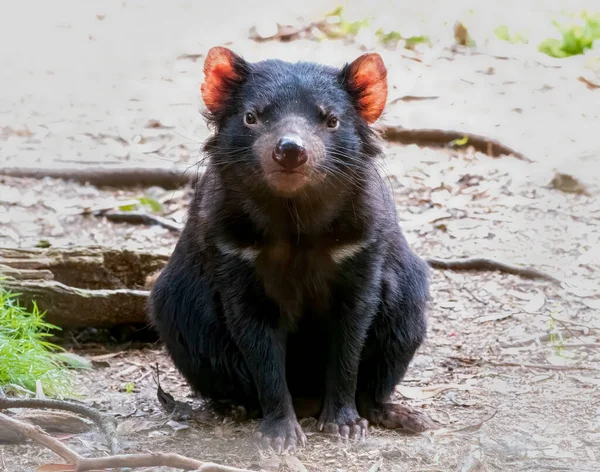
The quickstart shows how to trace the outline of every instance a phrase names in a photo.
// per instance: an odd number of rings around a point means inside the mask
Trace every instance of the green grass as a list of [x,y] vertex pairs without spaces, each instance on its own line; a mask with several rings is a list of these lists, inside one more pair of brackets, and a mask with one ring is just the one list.
[[600,42],[600,13],[592,14],[584,12],[576,17],[579,21],[577,24],[561,24],[555,20],[553,23],[561,35],[561,38],[548,38],[541,42],[538,47],[539,51],[555,58],[564,58],[585,53],[585,51],[593,48],[595,42]]
[[44,314],[34,305],[32,310],[27,310],[19,305],[16,294],[11,294],[0,286],[0,386],[9,389],[13,386],[35,392],[36,388],[36,381],[40,381],[45,394],[56,397],[66,396],[72,393],[73,381],[71,374],[56,355],[61,349],[46,340],[49,335],[50,330],[58,328],[44,321]]

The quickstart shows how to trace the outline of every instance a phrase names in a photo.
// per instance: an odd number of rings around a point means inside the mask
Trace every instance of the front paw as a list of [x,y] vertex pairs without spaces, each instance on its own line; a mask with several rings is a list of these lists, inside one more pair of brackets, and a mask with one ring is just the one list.
[[256,438],[260,446],[264,450],[272,449],[277,453],[287,452],[294,453],[299,445],[305,446],[306,442],[306,437],[301,427],[294,416],[288,418],[270,419],[266,418],[262,420],[259,430],[256,434]]
[[318,422],[318,429],[328,434],[334,435],[338,435],[345,439],[360,439],[365,437],[368,429],[368,421],[360,417],[355,407],[349,406],[334,407],[326,405],[323,409]]

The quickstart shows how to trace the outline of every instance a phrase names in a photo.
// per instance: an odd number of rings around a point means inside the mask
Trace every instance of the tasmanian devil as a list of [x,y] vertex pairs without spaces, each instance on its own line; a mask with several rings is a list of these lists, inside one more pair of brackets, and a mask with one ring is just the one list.
[[251,64],[228,49],[215,46],[207,55],[201,92],[214,133],[204,144],[209,163],[196,188],[187,223],[170,260],[155,284],[149,305],[151,317],[175,364],[198,394],[217,403],[237,404],[261,413],[260,444],[277,450],[292,449],[306,441],[297,416],[317,416],[319,430],[355,439],[364,435],[369,422],[389,428],[426,429],[434,424],[424,414],[388,401],[426,334],[425,312],[429,289],[427,265],[411,251],[398,225],[392,195],[378,171],[379,145],[377,135],[369,126],[380,117],[387,99],[387,71],[379,54],[366,54],[340,69],[308,62],[290,63],[273,59]]

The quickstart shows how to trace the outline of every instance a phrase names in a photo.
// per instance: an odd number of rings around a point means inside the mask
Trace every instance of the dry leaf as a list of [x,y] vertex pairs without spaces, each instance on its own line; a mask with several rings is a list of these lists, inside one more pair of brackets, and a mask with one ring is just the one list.
[[569,452],[563,452],[560,450],[558,445],[554,444],[543,449],[543,452],[545,456],[555,458],[574,458],[573,454]]
[[452,216],[449,212],[441,209],[432,209],[422,213],[418,215],[411,216],[410,219],[401,223],[401,226],[406,229],[412,228],[410,229],[418,228],[424,226],[429,223],[433,223],[440,220],[448,218]]
[[136,365],[133,365],[129,367],[118,373],[114,375],[114,378],[120,378],[129,376],[140,368]]
[[369,468],[368,472],[376,472],[380,471],[383,464],[383,458],[379,458],[379,460],[370,468]]
[[495,417],[498,411],[497,410],[491,415],[485,419],[480,422],[457,429],[450,431],[453,432],[475,432],[481,429],[482,425],[489,421]]
[[542,292],[538,292],[537,294],[533,296],[529,302],[524,306],[524,311],[528,313],[536,313],[542,308],[545,303],[545,297]]
[[572,359],[570,359],[566,356],[571,355],[571,356],[575,355],[569,352],[564,352],[559,355],[551,355],[547,356],[546,361],[547,359],[548,363],[556,366],[566,366],[572,363]]
[[425,387],[413,387],[400,385],[396,387],[396,391],[404,397],[408,399],[418,399],[420,400],[430,398],[451,389],[456,389],[467,390],[471,388],[469,386],[452,383],[448,384],[433,385]]
[[482,317],[476,319],[476,322],[481,323],[483,323],[491,321],[496,321],[504,319],[509,317],[513,315],[513,313],[500,313],[502,314],[490,315]]
[[36,389],[35,398],[38,399],[44,399],[46,398],[41,381],[39,380],[40,379],[36,380]]
[[281,463],[281,459],[277,456],[273,455],[274,456],[271,456],[265,460],[260,462],[259,465],[262,469],[269,470],[278,470]]
[[157,427],[157,424],[149,421],[142,421],[134,419],[129,419],[119,423],[117,428],[117,432],[121,435],[125,436],[132,433],[136,433],[153,429]]
[[189,429],[189,426],[172,420],[171,420],[167,422],[166,425],[172,428],[175,432],[186,429]]
[[599,310],[600,310],[600,299],[586,299],[581,301],[588,307],[592,309]]
[[469,35],[468,30],[465,25],[461,22],[457,21],[454,26],[454,38],[457,44],[465,46],[469,44],[470,39]]
[[196,61],[204,56],[203,54],[182,54],[176,58],[179,60],[186,59],[196,62]]
[[583,76],[579,76],[581,77],[578,77],[578,80],[586,84],[589,89],[592,90],[596,89],[600,89],[600,82],[598,83],[593,82]]
[[581,383],[594,385],[600,387],[600,379],[598,378],[594,378],[579,376],[574,376],[571,378],[573,378]]
[[89,356],[88,359],[94,361],[100,361],[110,359],[120,355],[124,353],[124,351],[118,351],[120,352],[115,352],[106,354],[93,356]]
[[551,187],[557,190],[568,193],[583,194],[587,194],[587,191],[582,183],[574,177],[570,175],[562,173],[557,172],[550,183]]
[[286,456],[285,455],[284,460],[287,466],[291,472],[308,472],[307,469],[297,457],[293,456]]

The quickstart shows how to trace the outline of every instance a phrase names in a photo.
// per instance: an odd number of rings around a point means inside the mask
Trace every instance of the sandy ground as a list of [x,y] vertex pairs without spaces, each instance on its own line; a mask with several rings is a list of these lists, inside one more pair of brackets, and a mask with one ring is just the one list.
[[[560,286],[496,273],[434,272],[429,338],[398,390],[398,399],[426,409],[444,428],[418,437],[374,429],[364,443],[339,444],[315,433],[309,421],[309,446],[294,459],[263,455],[247,440],[256,423],[237,423],[201,411],[193,420],[166,418],[160,410],[150,369],[157,362],[161,367],[163,388],[180,400],[191,402],[188,389],[158,345],[122,350],[79,376],[84,401],[118,416],[127,451],[171,451],[255,470],[328,471],[594,471],[600,468],[599,282],[596,275],[600,264],[600,206],[597,202],[600,186],[600,89],[589,89],[578,77],[600,81],[587,66],[592,55],[556,61],[535,52],[536,40],[552,35],[551,13],[565,6],[558,2],[424,2],[402,7],[388,1],[349,9],[358,18],[375,13],[377,22],[414,34],[431,34],[435,46],[413,52],[378,48],[389,67],[390,95],[384,122],[406,127],[455,129],[494,137],[526,155],[531,163],[511,157],[493,158],[474,152],[389,145],[383,164],[395,193],[400,219],[411,243],[424,257],[484,256],[534,266],[562,280]],[[339,66],[373,44],[366,32],[352,45],[340,41],[252,42],[246,38],[249,26],[303,16],[316,19],[335,2],[269,5],[264,2],[57,2],[19,2],[0,18],[0,165],[38,167],[106,164],[155,166],[192,165],[200,159],[199,149],[208,132],[198,113],[202,60],[209,47],[225,43],[251,60],[269,57],[317,60]],[[0,177],[0,246],[27,247],[46,239],[54,246],[83,243],[170,250],[177,238],[162,228],[125,225],[79,215],[77,211],[109,198],[124,200],[146,194],[148,189],[103,189],[48,179],[39,181]],[[36,445],[0,446],[0,471],[25,472],[57,459]],[[519,46],[493,40],[492,30],[501,23],[528,32],[532,44]],[[478,48],[452,50],[452,26],[456,20],[467,23]],[[103,452],[102,437],[92,432],[65,440],[83,454]],[[558,170],[575,177],[588,194],[563,192],[549,184]],[[172,192],[172,201],[163,208],[164,214],[182,222],[189,192]],[[106,347],[84,344],[77,351],[87,355],[106,354]],[[569,1],[569,11],[596,3]],[[150,120],[159,120],[163,127],[148,127]]]

